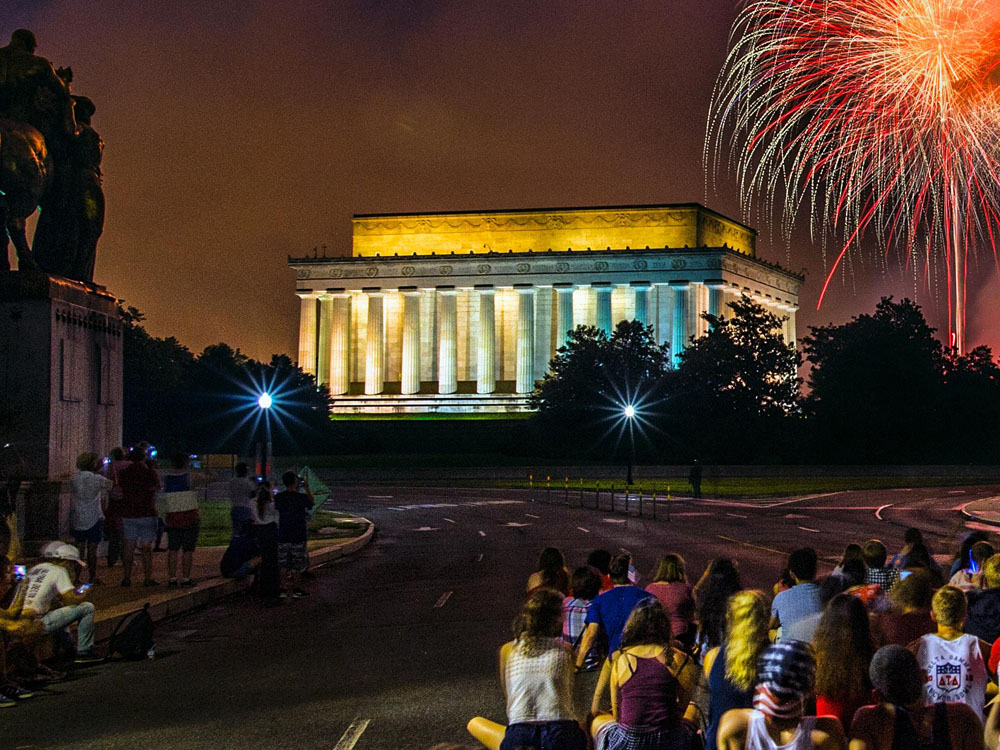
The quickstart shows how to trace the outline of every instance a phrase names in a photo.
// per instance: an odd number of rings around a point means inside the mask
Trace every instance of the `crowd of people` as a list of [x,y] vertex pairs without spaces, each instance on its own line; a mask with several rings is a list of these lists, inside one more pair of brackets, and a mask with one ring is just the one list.
[[559,549],[545,548],[526,586],[527,598],[513,625],[513,639],[500,649],[500,676],[507,707],[507,725],[476,716],[468,724],[469,732],[489,749],[594,750],[810,750],[976,750],[1000,748],[1000,702],[996,682],[1000,646],[1000,558],[982,531],[966,537],[948,570],[939,566],[917,528],[906,531],[903,547],[891,559],[881,540],[849,545],[831,574],[818,578],[818,554],[811,547],[793,550],[770,592],[744,588],[737,560],[714,559],[691,585],[683,556],[672,552],[661,557],[648,585],[642,587],[629,555],[596,550],[571,573]]
[[[70,523],[73,543],[56,540],[42,547],[40,563],[20,565],[10,558],[10,538],[0,538],[0,708],[10,707],[34,695],[37,684],[64,679],[67,675],[49,664],[62,666],[68,657],[76,666],[103,662],[94,645],[95,605],[88,599],[93,587],[105,585],[98,574],[98,550],[106,542],[106,570],[121,566],[120,587],[131,587],[138,553],[145,588],[160,586],[154,575],[154,549],[160,549],[163,533],[167,536],[166,557],[167,587],[181,589],[197,585],[191,571],[201,523],[197,485],[211,477],[191,471],[188,453],[172,456],[169,469],[160,474],[147,443],[141,443],[127,452],[117,447],[105,461],[91,451],[78,456],[76,473],[71,480]],[[220,562],[220,573],[231,578],[254,574],[253,590],[267,607],[309,595],[301,583],[308,567],[308,521],[316,503],[307,479],[290,470],[282,475],[282,491],[275,491],[270,481],[250,478],[247,464],[239,463],[228,485],[232,539]]]

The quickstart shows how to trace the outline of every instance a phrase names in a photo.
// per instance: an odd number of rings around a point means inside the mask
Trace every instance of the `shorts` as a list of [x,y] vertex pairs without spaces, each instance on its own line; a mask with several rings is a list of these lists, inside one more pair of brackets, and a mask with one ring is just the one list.
[[181,550],[189,552],[194,550],[198,539],[200,528],[200,524],[195,524],[189,527],[177,528],[166,527],[166,531],[168,543],[168,551],[174,551]]
[[279,567],[286,572],[300,573],[306,570],[308,566],[308,552],[306,542],[297,543],[279,543],[278,548]]
[[144,545],[149,544],[153,544],[156,540],[158,533],[158,517],[152,516],[153,517],[131,518],[123,518],[122,521],[124,539],[130,541],[134,541]]
[[565,720],[535,724],[531,723],[516,723],[508,726],[500,746],[500,750],[515,750],[522,747],[538,748],[542,750],[587,750],[587,736],[577,721]]
[[87,543],[97,544],[101,542],[103,537],[103,529],[104,519],[99,519],[93,526],[88,529],[81,530],[77,529],[73,529],[73,537],[76,545]]

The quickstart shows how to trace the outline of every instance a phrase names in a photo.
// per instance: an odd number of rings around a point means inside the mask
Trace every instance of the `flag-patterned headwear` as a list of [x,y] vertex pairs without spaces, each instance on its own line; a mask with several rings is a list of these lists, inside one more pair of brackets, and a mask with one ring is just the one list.
[[757,684],[753,701],[753,708],[773,718],[792,719],[802,716],[806,697],[814,687],[816,664],[809,645],[799,641],[785,641],[767,647],[759,658]]

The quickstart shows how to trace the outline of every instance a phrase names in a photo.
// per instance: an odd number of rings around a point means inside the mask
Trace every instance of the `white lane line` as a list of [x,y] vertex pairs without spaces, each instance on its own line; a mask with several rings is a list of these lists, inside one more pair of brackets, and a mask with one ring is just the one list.
[[728,513],[725,515],[732,517],[747,519],[748,517],[749,516],[741,514],[733,513]]
[[352,750],[368,727],[370,723],[370,719],[359,719],[355,718],[351,723],[332,750]]
[[395,511],[404,512],[405,510],[406,509],[400,507],[389,507],[386,509]]
[[477,557],[475,561],[477,562],[481,562],[483,560],[484,554],[482,553],[480,553]]
[[913,491],[913,488],[895,488],[890,491],[894,492],[908,492]]
[[814,533],[820,533],[820,530],[815,529],[802,526],[797,527],[801,530]]
[[524,515],[535,519],[540,519],[540,516],[533,514],[529,513],[525,513]]
[[588,534],[591,532],[589,530],[583,527],[577,527],[577,529],[585,533],[589,533]]
[[626,519],[606,518],[602,520],[607,523],[623,524],[626,523]]
[[676,512],[672,514],[676,517],[682,516],[687,517],[709,516],[715,514],[708,512]]
[[444,521],[454,524],[456,523],[455,521],[449,518],[443,518]]
[[892,506],[894,504],[885,504],[878,508],[875,513],[875,517],[880,521],[884,520],[882,516],[882,511]]
[[454,592],[449,590],[443,593],[439,598],[435,604],[433,608],[440,608],[444,606]]
[[414,531],[421,532],[426,532],[439,530],[439,528],[435,527],[424,526],[419,528],[414,529]]
[[948,494],[966,494],[966,490],[953,490],[948,492]]
[[370,499],[391,499],[394,497],[391,495],[368,495],[367,497]]
[[504,524],[505,527],[518,528],[527,527],[533,524],[528,523],[521,523],[512,521]]
[[755,548],[782,555],[786,555],[787,553],[781,550],[776,549],[740,540],[726,536],[718,535],[718,538],[725,541],[734,543],[749,547]]
[[485,537],[486,535],[485,531],[479,530],[478,533],[480,536]]

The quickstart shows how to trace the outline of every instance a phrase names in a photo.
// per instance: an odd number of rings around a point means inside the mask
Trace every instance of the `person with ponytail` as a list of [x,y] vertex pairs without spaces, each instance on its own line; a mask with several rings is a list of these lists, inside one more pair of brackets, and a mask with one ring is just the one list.
[[718,750],[843,750],[846,743],[840,721],[832,717],[804,716],[804,710],[814,688],[816,662],[807,643],[791,640],[768,646],[759,659],[752,709],[736,709],[726,712],[720,723],[717,744]]
[[731,709],[751,707],[756,679],[757,662],[762,652],[769,644],[769,606],[763,591],[747,590],[732,595],[727,602],[725,636],[723,644],[709,651],[704,659],[703,670],[710,691],[708,718],[706,733],[706,747],[714,750],[720,721],[723,715]]
[[273,606],[280,603],[280,573],[278,555],[278,513],[275,507],[273,491],[270,482],[264,481],[260,486],[250,508],[254,535],[261,554],[261,560],[257,575],[256,584],[257,592],[264,602],[265,606]]
[[508,726],[476,716],[467,725],[468,732],[490,750],[514,750],[518,748],[535,748],[539,750],[587,750],[587,737],[574,714],[573,688],[574,684],[574,660],[571,647],[561,639],[563,595],[544,586],[530,594],[513,624],[514,640],[501,646],[499,658],[501,684],[506,698]]

